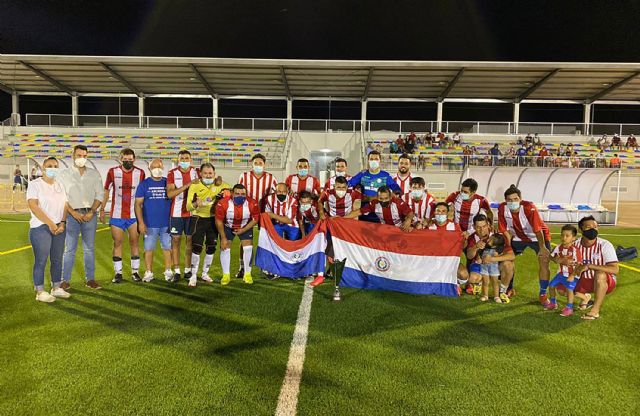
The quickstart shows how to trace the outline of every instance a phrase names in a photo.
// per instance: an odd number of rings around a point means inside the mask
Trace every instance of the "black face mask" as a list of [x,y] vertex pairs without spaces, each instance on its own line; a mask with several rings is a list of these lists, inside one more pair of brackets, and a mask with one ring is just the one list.
[[390,201],[380,201],[380,204],[381,206],[386,208],[387,207],[390,205]]
[[583,237],[584,237],[589,240],[594,240],[597,238],[598,234],[598,230],[596,229],[589,229],[582,232]]
[[284,202],[286,200],[287,196],[286,194],[280,194],[276,195],[277,199],[281,202]]
[[129,170],[133,168],[134,161],[124,161],[123,160],[122,165],[126,170]]

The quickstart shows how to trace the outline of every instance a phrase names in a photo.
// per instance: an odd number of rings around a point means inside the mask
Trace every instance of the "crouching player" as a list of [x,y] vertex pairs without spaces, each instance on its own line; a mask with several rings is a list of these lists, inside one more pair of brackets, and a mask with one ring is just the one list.
[[220,258],[223,275],[221,281],[222,286],[230,283],[231,244],[236,236],[240,239],[240,243],[242,250],[242,257],[244,273],[243,280],[245,284],[253,284],[251,273],[251,263],[253,243],[253,227],[258,223],[260,212],[257,202],[247,197],[247,192],[245,186],[241,184],[233,185],[231,197],[222,199],[216,206],[215,219],[215,224],[220,236]]
[[[574,274],[575,265],[582,263],[582,257],[578,248],[574,246],[577,234],[577,229],[574,225],[567,224],[561,228],[561,237],[562,243],[553,249],[551,260],[559,264],[559,268],[558,272],[549,284],[550,302],[544,307],[548,310],[554,310],[558,309],[556,296],[558,291],[562,290],[562,286],[566,292],[567,299],[567,303],[561,312],[561,316],[567,317],[573,314],[574,291],[580,277]],[[559,263],[560,257],[568,260],[565,265]]]

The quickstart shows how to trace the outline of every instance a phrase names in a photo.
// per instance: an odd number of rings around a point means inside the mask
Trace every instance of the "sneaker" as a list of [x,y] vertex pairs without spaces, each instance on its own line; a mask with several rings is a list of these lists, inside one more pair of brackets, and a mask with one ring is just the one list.
[[473,295],[478,295],[482,293],[482,286],[481,284],[477,284],[473,286]]
[[102,288],[95,280],[88,280],[85,282],[85,286],[93,289],[98,290]]
[[573,313],[573,308],[564,307],[560,314],[560,315],[564,317],[567,317],[572,315]]
[[223,274],[222,278],[221,279],[221,285],[228,285],[230,282],[230,274]]
[[57,298],[60,298],[67,299],[71,297],[71,294],[70,294],[60,287],[59,287],[51,290],[51,295]]
[[473,295],[474,293],[474,285],[470,283],[468,283],[466,284],[465,293],[468,295]]
[[499,297],[499,298],[502,302],[503,303],[507,304],[510,303],[510,299],[507,295],[506,293],[501,293]]
[[132,275],[132,280],[135,282],[141,282],[142,280],[138,272],[133,272]]
[[542,306],[545,307],[550,302],[546,294],[542,295],[539,295],[539,300]]
[[146,283],[151,282],[154,278],[153,273],[151,270],[147,270],[145,273],[143,278],[142,281]]
[[197,284],[197,277],[193,275],[192,275],[190,279],[189,280],[188,287],[193,288],[195,288]]
[[66,291],[67,290],[71,288],[70,284],[66,281],[63,280],[60,285],[61,288]]
[[253,280],[251,274],[252,273],[245,273],[243,277],[243,282],[247,284],[253,284]]
[[192,276],[192,272],[190,271],[184,273],[184,277],[186,280],[190,280]]
[[112,278],[112,283],[121,283],[123,279],[122,274],[120,273],[116,273],[113,279]]
[[36,295],[36,300],[41,302],[50,303],[55,301],[56,297],[45,291],[41,291],[43,292],[38,292]]
[[180,281],[181,277],[180,273],[174,273],[171,282],[174,283],[178,283]]
[[239,269],[235,276],[235,278],[240,279],[238,278],[242,278],[244,279],[245,274],[244,269],[243,267]]
[[548,302],[544,307],[547,310],[557,310],[558,308],[558,307],[557,303]]
[[164,275],[165,281],[167,282],[171,282],[173,278],[173,272],[170,270],[165,270]]
[[313,287],[315,287],[320,285],[325,282],[323,281],[325,280],[324,276],[318,276],[309,284]]
[[500,297],[495,297],[493,298],[495,303],[499,303],[502,304],[503,302]]
[[213,282],[213,280],[207,273],[203,273],[201,276],[201,280],[205,282],[209,283]]

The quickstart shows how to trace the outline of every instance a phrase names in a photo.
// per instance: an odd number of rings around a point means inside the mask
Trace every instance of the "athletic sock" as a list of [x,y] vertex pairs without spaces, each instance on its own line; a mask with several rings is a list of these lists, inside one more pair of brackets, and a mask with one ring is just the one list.
[[174,267],[174,272],[175,274],[179,274],[181,273],[181,269],[178,267]]
[[556,304],[557,302],[557,301],[556,297],[553,297],[549,299],[551,304]]
[[252,251],[253,247],[251,246],[246,246],[244,247],[243,248],[243,257],[242,255],[243,262],[243,266],[245,273],[250,273],[251,271],[251,267]]
[[224,250],[220,250],[220,256],[221,266],[223,274],[230,274],[230,267],[231,251],[230,249],[226,249]]
[[132,256],[131,259],[131,265],[132,273],[135,273],[139,271],[140,263],[140,257],[138,256]]
[[121,257],[116,257],[114,256],[113,258],[114,270],[116,274],[121,274],[123,268],[122,261]]
[[566,306],[567,308],[572,309],[573,309],[574,305],[573,303],[567,303]]
[[[198,254],[192,253],[191,260],[191,267],[190,269],[193,273],[194,276],[196,274],[199,267],[200,257],[200,255]],[[185,268],[185,274],[186,274],[188,269]]]
[[508,288],[508,286],[501,283],[500,282],[500,287],[499,292],[502,294],[507,292]]
[[202,274],[204,274],[208,273],[209,270],[213,260],[214,255],[212,254],[206,254],[204,260],[202,272]]
[[458,284],[460,285],[464,285],[466,284],[468,280],[457,279]]
[[539,294],[542,295],[546,295],[549,282],[548,280],[539,280],[540,289]]

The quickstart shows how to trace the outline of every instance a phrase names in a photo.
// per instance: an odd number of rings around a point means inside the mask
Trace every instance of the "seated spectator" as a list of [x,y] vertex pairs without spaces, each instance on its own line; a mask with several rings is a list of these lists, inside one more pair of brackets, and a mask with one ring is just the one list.
[[600,150],[604,150],[608,149],[609,145],[607,135],[604,135],[597,140],[598,147]]
[[434,135],[432,139],[432,144],[433,148],[438,148],[440,147],[441,139],[441,133],[437,133],[439,134]]
[[520,136],[518,136],[517,140],[517,144],[520,145],[524,145],[524,139]]
[[606,168],[606,163],[605,154],[603,149],[601,149],[596,156],[596,167],[599,168]]
[[404,147],[405,141],[402,136],[403,135],[399,134],[397,140],[396,138],[396,143],[399,149],[402,149]]
[[540,138],[538,134],[539,133],[535,133],[534,137],[534,141],[533,142],[535,146],[539,147],[543,146],[543,143],[542,143]]
[[455,146],[459,146],[462,142],[462,139],[459,133],[455,132],[452,137],[452,141]]
[[566,151],[570,153],[571,154],[575,153],[574,152],[574,145],[571,143],[570,142],[567,146],[567,147]]
[[529,145],[533,144],[533,137],[530,133],[526,135],[525,140],[525,145],[529,146]]
[[621,150],[622,142],[620,137],[617,133],[613,135],[611,142],[611,148],[619,151]]
[[524,144],[523,144],[517,149],[516,153],[517,157],[517,166],[525,166],[526,159],[525,158],[527,154],[527,150]]
[[610,168],[620,168],[621,166],[621,161],[617,154],[618,153],[614,154],[610,161]]
[[399,153],[399,147],[397,143],[398,142],[391,142],[389,149],[389,153],[390,153],[394,154]]
[[625,148],[628,150],[630,148],[631,148],[635,151],[636,150],[638,150],[638,145],[637,140],[634,135],[635,134],[631,134],[627,139]]
[[471,149],[467,144],[464,148],[463,153],[463,166],[465,166],[469,165],[470,159],[472,155],[472,151]]
[[544,167],[545,165],[546,158],[549,156],[549,153],[545,146],[542,146],[542,149],[539,151],[538,156],[538,166],[540,167]]
[[502,153],[499,148],[499,144],[495,143],[493,147],[489,150],[489,154],[491,155],[491,159],[490,166],[498,166],[499,158],[502,154]]

